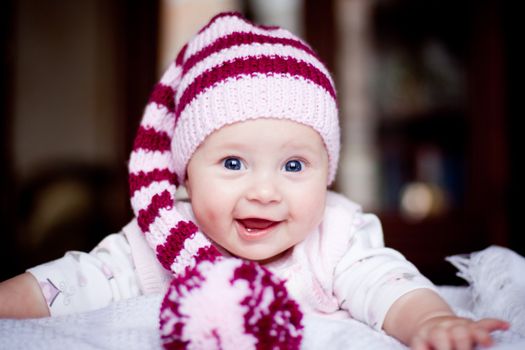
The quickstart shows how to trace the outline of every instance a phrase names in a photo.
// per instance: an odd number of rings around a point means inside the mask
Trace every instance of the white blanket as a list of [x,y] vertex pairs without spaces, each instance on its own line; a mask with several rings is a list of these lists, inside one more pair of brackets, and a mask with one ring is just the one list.
[[[80,350],[101,349],[161,349],[158,334],[158,313],[162,295],[140,297],[122,301],[105,308],[87,313],[51,318],[24,320],[0,320],[0,349],[76,349]],[[449,259],[459,270],[459,275],[469,281],[470,287],[439,287],[439,291],[459,314],[473,318],[488,317],[498,317],[510,321],[512,325],[510,331],[494,333],[496,344],[495,349],[525,349],[525,286],[523,272],[525,268],[525,259],[507,249],[496,247],[490,247],[483,251]],[[305,331],[302,349],[407,349],[393,338],[374,330],[356,320],[334,320],[316,316],[305,316],[304,321]]]

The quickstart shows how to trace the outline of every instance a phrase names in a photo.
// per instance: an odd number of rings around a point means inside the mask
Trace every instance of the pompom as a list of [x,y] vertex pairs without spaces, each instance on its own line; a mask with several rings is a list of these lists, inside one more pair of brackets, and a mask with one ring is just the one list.
[[256,349],[299,349],[302,337],[302,314],[297,303],[289,297],[283,282],[266,269],[258,264],[237,259],[222,259],[215,262],[202,261],[193,268],[187,270],[172,281],[161,307],[160,318],[160,330],[164,349],[221,349],[225,350]]

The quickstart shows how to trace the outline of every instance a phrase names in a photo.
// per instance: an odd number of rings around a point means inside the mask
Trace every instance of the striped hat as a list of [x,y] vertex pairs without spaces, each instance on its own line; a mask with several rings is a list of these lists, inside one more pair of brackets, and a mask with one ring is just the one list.
[[[324,142],[329,158],[328,180],[329,184],[334,180],[339,156],[340,138],[335,88],[329,72],[312,49],[289,31],[276,27],[256,26],[237,13],[221,13],[210,20],[183,48],[154,89],[146,108],[135,141],[129,164],[131,201],[140,226],[158,255],[171,232],[184,230],[176,215],[172,215],[176,186],[184,181],[188,162],[199,145],[214,131],[226,125],[251,119],[268,117],[291,120],[310,126],[318,132]],[[174,258],[182,248],[187,249],[186,244],[178,241],[167,259],[158,256],[166,268],[173,269]],[[193,247],[197,250],[206,245],[204,239]]]

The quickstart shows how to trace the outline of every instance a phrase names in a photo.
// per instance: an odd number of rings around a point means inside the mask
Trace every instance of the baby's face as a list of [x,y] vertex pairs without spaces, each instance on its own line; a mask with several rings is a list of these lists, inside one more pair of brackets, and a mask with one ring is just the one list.
[[272,259],[301,241],[319,225],[323,217],[327,190],[328,156],[320,135],[310,127],[287,120],[269,119],[256,119],[226,126],[207,137],[194,154],[188,165],[186,186],[191,199],[192,208],[199,226],[212,240],[234,255],[242,258],[264,262]]

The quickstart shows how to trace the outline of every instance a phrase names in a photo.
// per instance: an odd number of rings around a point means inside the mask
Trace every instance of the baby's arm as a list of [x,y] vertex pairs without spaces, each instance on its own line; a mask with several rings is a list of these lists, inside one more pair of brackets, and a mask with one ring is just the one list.
[[0,318],[32,318],[49,316],[49,311],[40,287],[36,279],[31,274],[27,272],[0,283]]
[[[90,253],[74,251],[67,252],[63,257],[31,268],[25,273],[0,283],[0,318],[28,318],[63,315],[88,311],[104,307],[115,301],[140,295],[142,292],[131,253],[131,246],[123,233],[107,235]],[[149,271],[148,281],[156,281],[155,270]],[[159,277],[158,282],[162,282]]]
[[504,330],[509,328],[509,323],[495,319],[485,319],[476,321],[456,316],[444,300],[433,291],[425,289],[419,289],[408,293],[396,301],[387,313],[383,326],[384,330],[389,334],[410,345],[412,349],[418,350],[435,349],[471,349],[476,345],[488,346],[493,342],[489,332],[497,330]]

